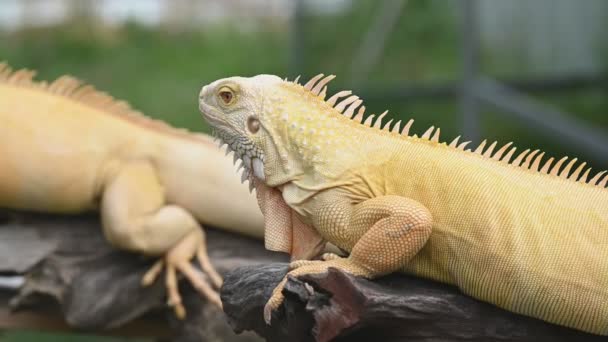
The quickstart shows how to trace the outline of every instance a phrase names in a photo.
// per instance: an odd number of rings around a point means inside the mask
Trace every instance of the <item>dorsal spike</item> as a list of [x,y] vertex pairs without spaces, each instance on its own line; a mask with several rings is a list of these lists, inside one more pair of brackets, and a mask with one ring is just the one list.
[[608,182],[608,175],[604,176],[603,180],[599,181],[597,185],[603,188],[607,186],[606,185]]
[[324,76],[324,74],[320,73],[309,80],[304,86],[305,89],[310,90],[315,86],[316,82]]
[[[69,76],[61,76],[51,84],[49,88],[54,91],[55,94],[62,95],[67,95],[73,93],[81,84],[81,82]],[[33,77],[33,72],[32,75]]]
[[548,174],[551,165],[554,160],[554,159],[552,156],[551,158],[547,160],[547,161],[541,169],[540,172],[543,173]]
[[363,119],[365,110],[366,108],[365,106],[361,106],[358,111],[353,120],[358,122],[361,123]]
[[382,130],[389,131],[390,133],[390,128],[393,121],[393,119],[390,119],[382,128]]
[[373,114],[371,115],[369,115],[363,124],[367,126],[370,126],[370,128],[373,121],[373,118],[376,116]]
[[454,148],[457,147],[459,140],[461,137],[462,136],[457,136],[449,145],[449,146]]
[[524,157],[530,152],[530,149],[527,149],[525,150],[519,154],[511,164],[517,166],[519,166]]
[[361,105],[363,101],[361,100],[357,100],[350,105],[343,114],[345,117],[350,118],[353,116],[355,110]]
[[501,160],[503,162],[510,163],[510,160],[514,153],[517,149],[517,147],[512,147],[507,153]]
[[495,140],[486,150],[483,154],[484,157],[490,158],[495,147],[497,143]]
[[413,124],[414,120],[415,119],[410,119],[406,124],[401,132],[402,136],[403,135],[409,136],[409,131]]
[[401,132],[400,131],[401,120],[399,120],[393,127],[391,131],[392,132],[397,133]]
[[329,75],[319,81],[314,88],[312,88],[311,92],[316,95],[319,95],[320,91],[332,80],[337,76],[334,75]]
[[298,75],[294,80],[293,83],[295,84],[299,84],[299,80],[301,76],[302,75]]
[[460,145],[459,144],[457,148],[463,151],[464,151],[466,146],[472,142],[470,141],[464,141],[466,142],[462,142]]
[[536,157],[530,168],[530,170],[535,171],[535,172],[538,171],[539,167],[543,157],[545,154],[545,152],[543,152],[539,154],[538,157]]
[[473,152],[478,154],[482,154],[484,148],[487,142],[487,140],[483,140]]
[[608,171],[600,171],[602,172],[598,172],[587,184],[596,185],[596,183],[600,178],[603,175]]
[[558,175],[559,169],[564,162],[569,158],[566,156],[559,160],[553,167],[550,172],[550,174],[556,176]]
[[378,116],[378,117],[373,126],[375,128],[376,128],[380,129],[382,126],[382,120],[385,115],[387,115],[388,111],[388,109]]
[[96,93],[96,92],[95,88],[89,85],[84,85],[84,86],[75,91],[73,95],[72,96],[73,98],[78,99],[84,98],[88,96],[88,94]]
[[334,107],[338,112],[342,112],[345,108],[348,105],[359,99],[359,97],[355,95],[353,95],[343,100]]
[[501,147],[493,156],[492,159],[495,160],[499,161],[501,158],[503,154],[512,143],[513,142],[509,142]]
[[335,94],[327,100],[327,104],[333,107],[337,101],[337,100],[341,98],[349,95],[352,94],[352,91],[348,90],[344,90]]
[[0,79],[5,79],[7,76],[11,74],[12,70],[8,65],[8,64],[4,62],[0,62]]
[[426,139],[427,141],[430,137],[434,129],[434,126],[430,126],[421,137],[421,139]]
[[569,162],[559,174],[559,177],[567,179],[571,169],[574,164],[576,163],[577,159],[576,157]]
[[430,140],[434,142],[439,142],[440,134],[440,128],[438,127],[436,131],[435,132],[435,133]]
[[322,90],[319,95],[318,95],[321,100],[324,100],[326,96],[327,88],[327,86],[324,86]]
[[539,151],[538,149],[533,151],[529,154],[528,154],[524,161],[520,166],[521,167],[527,169],[528,169],[530,164],[534,157]]
[[576,181],[580,173],[584,168],[586,164],[586,162],[582,162],[577,169],[570,175],[569,179]]
[[193,139],[197,141],[208,141],[207,137],[203,137],[199,134],[176,128],[169,125],[165,122],[153,119],[130,107],[128,103],[114,98],[105,92],[101,91],[90,85],[83,84],[77,79],[69,75],[62,76],[49,83],[42,81],[37,81],[33,80],[34,72],[26,69],[13,71],[7,64],[0,62],[0,83],[5,83],[20,87],[33,89],[50,94],[63,97],[70,100],[100,111],[108,115],[112,115],[147,129],[159,131],[167,134],[188,139]]
[[[14,84],[24,84],[22,83],[28,84],[32,82],[33,78],[36,74],[36,72],[31,70],[26,69],[22,69],[13,72],[8,78],[8,82]],[[57,86],[61,83],[56,80],[50,86]],[[49,87],[49,90],[55,93],[56,92],[54,87]]]
[[578,182],[582,183],[586,183],[587,181],[588,176],[592,168],[590,167],[586,169],[586,170],[583,174],[579,179]]

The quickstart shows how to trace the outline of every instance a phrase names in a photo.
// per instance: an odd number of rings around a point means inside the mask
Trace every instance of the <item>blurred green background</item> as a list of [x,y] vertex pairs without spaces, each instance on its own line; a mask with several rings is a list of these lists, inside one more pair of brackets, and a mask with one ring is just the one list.
[[[345,88],[362,89],[363,100],[368,91],[375,95],[365,103],[369,113],[389,109],[394,118],[415,119],[414,132],[421,134],[431,125],[440,126],[444,140],[450,140],[463,130],[458,96],[440,96],[417,99],[382,98],[383,93],[391,93],[402,85],[429,85],[458,80],[462,74],[459,1],[410,0],[404,2],[378,56],[369,67],[369,73],[361,73],[357,66],[366,35],[377,20],[383,2],[370,0],[301,1],[299,26],[294,26],[294,1],[189,1],[140,1],[0,0],[0,58],[14,67],[38,70],[38,80],[51,80],[63,74],[71,74],[120,99],[124,99],[146,114],[192,130],[209,132],[198,112],[197,95],[201,86],[218,78],[236,75],[246,76],[268,73],[291,78],[301,73],[305,79],[319,73],[338,75],[330,88],[331,93]],[[608,91],[606,79],[608,68],[608,1],[519,0],[507,1],[489,0],[481,2],[478,11],[481,27],[481,69],[485,75],[503,79],[551,78],[566,75],[584,75],[605,80],[596,84],[558,90],[527,93],[531,97],[562,110],[572,117],[608,133]],[[481,137],[502,142],[512,141],[519,147],[541,148],[551,155],[579,156],[580,152],[557,139],[549,139],[517,119],[482,106],[479,124]],[[41,335],[15,331],[0,333],[0,341],[39,340]],[[589,161],[596,168],[607,168],[606,158]],[[44,335],[46,341],[56,340],[67,341],[66,336]],[[58,11],[64,15],[49,19],[44,16]]]
[[[390,92],[400,84],[415,85],[457,80],[461,73],[458,1],[407,0],[378,58],[363,82],[353,84],[353,60],[380,7],[377,1],[328,1],[325,8],[322,1],[303,1],[301,31],[298,42],[294,44],[289,12],[295,1],[182,1],[159,8],[161,12],[184,12],[185,19],[175,15],[171,19],[152,24],[142,22],[135,15],[110,26],[97,16],[101,2],[67,1],[73,5],[69,16],[58,23],[26,26],[0,32],[0,58],[15,68],[25,67],[37,70],[39,79],[50,80],[67,73],[74,75],[121,99],[126,99],[136,108],[153,117],[160,118],[178,126],[208,132],[208,128],[199,115],[196,103],[197,92],[202,85],[219,78],[235,75],[249,76],[264,73],[293,77],[301,73],[304,79],[321,72],[337,74],[338,78],[330,85],[333,91],[354,87]],[[559,58],[573,49],[567,43],[581,40],[569,31],[563,37],[541,36],[536,41],[528,38],[540,29],[520,22],[538,21],[551,12],[541,6],[555,2],[536,0],[534,9],[544,10],[535,16],[525,1],[514,1],[508,11],[501,8],[500,1],[481,2],[486,9],[481,10],[481,24],[494,28],[490,32],[503,32],[499,38],[508,42],[493,45],[492,34],[482,35],[481,68],[486,75],[513,79],[548,78],[574,74],[583,68],[583,74],[605,75],[608,68],[608,14],[598,18],[595,33],[579,27],[581,34],[598,37],[583,50],[582,57],[569,55],[572,64]],[[422,133],[431,125],[440,126],[445,140],[450,140],[462,132],[457,97],[439,97],[393,101],[375,97],[365,103],[369,112],[381,112],[388,108],[394,117],[415,119],[414,132]],[[601,86],[533,93],[529,95],[561,109],[581,120],[608,131],[608,92],[605,83]],[[501,142],[514,141],[517,146],[543,149],[554,155],[578,153],[556,140],[547,140],[518,120],[484,107],[480,118],[481,136]],[[220,6],[236,12],[197,24],[192,14]],[[589,1],[593,6],[577,5],[578,12],[602,12],[597,7],[608,10],[605,2]],[[544,30],[559,35],[559,15],[553,14]],[[503,28],[490,17],[505,10],[510,21]],[[275,13],[251,15],[256,8],[265,9],[264,3],[269,8],[280,7]],[[589,17],[569,15],[588,26]],[[584,63],[587,54],[595,55],[589,68]],[[538,45],[544,45],[547,51],[538,54]],[[268,4],[288,3],[283,7]],[[545,43],[551,39],[559,44]],[[572,5],[567,5],[563,12],[568,11]]]

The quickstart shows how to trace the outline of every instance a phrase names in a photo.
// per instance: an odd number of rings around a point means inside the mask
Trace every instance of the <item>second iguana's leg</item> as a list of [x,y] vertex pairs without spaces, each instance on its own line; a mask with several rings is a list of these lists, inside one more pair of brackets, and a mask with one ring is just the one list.
[[[207,256],[204,232],[194,217],[182,207],[165,204],[164,191],[153,166],[143,160],[124,165],[105,180],[101,206],[101,214],[104,234],[110,243],[120,248],[153,256],[163,256],[141,280],[144,285],[151,284],[160,274],[164,265],[169,304],[173,306],[178,317],[183,317],[185,313],[177,287],[177,270],[185,275],[195,288],[211,302],[221,307],[221,303],[217,290],[221,285],[221,278],[212,266]],[[192,266],[190,261],[196,257],[207,277],[211,280],[212,286],[207,282],[202,274]]]
[[278,307],[283,299],[282,290],[288,276],[298,276],[325,272],[330,266],[354,275],[373,278],[399,270],[423,247],[430,235],[432,223],[432,216],[425,207],[416,201],[398,196],[383,196],[368,200],[356,205],[333,203],[322,205],[313,218],[315,227],[330,236],[329,241],[351,251],[347,258],[330,257],[324,261],[304,261],[292,264],[292,269],[275,289],[264,310],[264,318],[269,324],[272,311]]

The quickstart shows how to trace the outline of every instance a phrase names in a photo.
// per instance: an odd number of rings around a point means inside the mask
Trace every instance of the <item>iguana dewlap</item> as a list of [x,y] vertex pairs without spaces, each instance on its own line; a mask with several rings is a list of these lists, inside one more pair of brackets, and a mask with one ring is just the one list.
[[[588,168],[569,158],[543,160],[544,152],[526,150],[517,154],[509,143],[501,147],[484,142],[472,151],[456,138],[450,145],[439,141],[439,129],[430,128],[421,137],[409,134],[412,120],[405,125],[381,122],[384,113],[375,120],[373,115],[365,117],[362,101],[348,91],[340,91],[325,101],[326,85],[334,76],[318,75],[303,86],[268,74],[250,78],[235,77],[218,80],[204,87],[199,96],[199,106],[206,120],[214,127],[215,133],[244,159],[249,177],[256,182],[259,204],[265,216],[266,247],[286,251],[307,246],[313,255],[322,241],[329,241],[351,254],[345,258],[327,254],[324,261],[295,261],[290,276],[323,272],[329,267],[336,267],[353,274],[371,278],[397,271],[402,271],[458,286],[465,293],[508,310],[591,333],[608,335],[608,192],[605,188],[608,178],[601,172],[592,177]],[[265,319],[269,322],[271,312],[282,302],[282,282],[275,290],[265,309]]]
[[[203,232],[198,221],[257,237],[262,235],[263,221],[253,197],[233,176],[235,169],[208,136],[179,130],[145,117],[127,105],[70,77],[64,76],[51,83],[32,81],[33,72],[25,70],[11,71],[6,64],[0,64],[0,207],[62,213],[73,213],[94,209],[100,210],[105,236],[114,246],[152,256],[164,256],[144,278],[144,283],[151,283],[165,266],[169,298],[180,316],[183,312],[176,286],[176,271],[182,272],[211,302],[221,305],[217,292],[222,280],[207,259]],[[189,263],[195,256],[208,277],[202,277]]]

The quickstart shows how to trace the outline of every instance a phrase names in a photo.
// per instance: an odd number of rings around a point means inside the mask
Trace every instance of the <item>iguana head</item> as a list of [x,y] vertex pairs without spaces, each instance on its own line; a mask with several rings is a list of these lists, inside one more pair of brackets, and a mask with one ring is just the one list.
[[263,97],[264,89],[282,81],[279,77],[268,75],[261,75],[253,78],[234,77],[219,80],[203,87],[199,96],[199,107],[204,117],[213,128],[215,136],[228,145],[228,149],[234,151],[235,155],[243,161],[244,171],[244,178],[250,179],[255,176],[259,181],[265,181],[264,163],[267,154],[265,149],[268,145],[264,142],[270,138],[268,129],[262,120],[264,112],[264,104]]
[[[289,82],[272,75],[259,75],[251,78],[235,77],[221,79],[203,87],[199,95],[199,107],[204,117],[213,128],[215,135],[241,158],[245,169],[242,179],[247,179],[255,185],[259,204],[266,220],[266,245],[267,249],[289,252],[296,258],[306,257],[318,251],[321,239],[313,230],[309,239],[303,239],[298,235],[298,242],[307,241],[306,246],[294,246],[293,231],[285,231],[285,224],[290,225],[292,229],[303,224],[296,224],[297,217],[283,199],[282,192],[286,184],[293,183],[314,185],[315,174],[311,169],[324,164],[320,157],[321,143],[334,142],[337,133],[332,139],[332,128],[325,125],[327,118],[322,112],[333,108],[324,101],[325,91],[324,87],[334,76],[319,81],[320,77],[316,77],[304,86],[294,82]],[[317,133],[329,135],[322,138],[317,137]],[[285,208],[286,212],[277,212],[279,207]]]
[[[298,182],[316,186],[319,177],[331,180],[348,168],[348,163],[357,159],[350,154],[357,153],[357,130],[349,130],[349,134],[343,134],[347,125],[361,126],[358,122],[349,119],[361,103],[357,96],[349,96],[351,91],[341,91],[325,101],[327,83],[335,77],[318,75],[302,86],[296,81],[290,82],[271,75],[259,75],[251,78],[235,77],[221,79],[203,87],[199,95],[199,107],[204,117],[214,129],[214,134],[243,160],[245,171],[245,178],[274,187],[280,186],[289,182]],[[306,182],[307,177],[317,177],[316,181]],[[364,106],[356,114],[362,118]],[[339,98],[346,98],[337,103]]]

